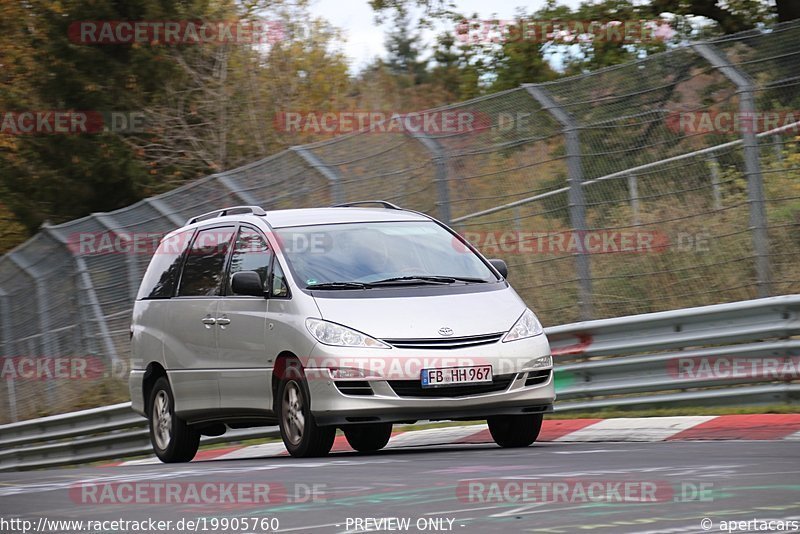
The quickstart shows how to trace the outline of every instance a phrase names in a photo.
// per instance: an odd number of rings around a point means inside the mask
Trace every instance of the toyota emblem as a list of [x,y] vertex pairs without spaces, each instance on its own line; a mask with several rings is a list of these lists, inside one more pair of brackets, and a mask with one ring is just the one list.
[[453,334],[453,330],[451,328],[447,327],[443,327],[438,330],[439,334],[443,336],[450,336]]

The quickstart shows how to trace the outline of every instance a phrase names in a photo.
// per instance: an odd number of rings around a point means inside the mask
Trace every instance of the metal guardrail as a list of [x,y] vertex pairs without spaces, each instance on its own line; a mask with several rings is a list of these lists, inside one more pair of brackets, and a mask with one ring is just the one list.
[[[576,323],[546,329],[556,362],[557,412],[590,411],[607,408],[777,404],[800,402],[800,385],[796,373],[782,380],[773,373],[745,373],[738,376],[716,376],[712,373],[699,376],[681,376],[680,365],[687,362],[716,361],[784,362],[796,370],[800,357],[800,333],[800,294],[726,304]],[[131,411],[129,402],[115,405],[36,419],[0,426],[0,471],[75,464],[151,453],[146,420]],[[279,436],[276,426],[248,429],[231,430],[223,436],[202,438],[202,444],[210,444]]]
[[[800,339],[790,339],[800,334],[800,294],[577,323],[550,328],[547,332],[556,361],[564,364],[556,366],[557,411],[587,411],[611,407],[658,407],[682,405],[743,405],[789,403],[800,401],[800,384],[797,380],[800,362]],[[795,369],[786,376],[780,371]],[[740,365],[738,370],[731,368],[737,361]],[[763,367],[768,361],[774,368]],[[725,364],[720,368],[714,368],[717,363]],[[750,370],[743,368],[749,362]]]
[[[152,454],[152,449],[146,419],[132,411],[129,402],[109,406],[46,417],[0,426],[0,471],[16,470],[58,466]],[[222,436],[208,437],[201,437],[201,445],[208,445],[254,439],[279,437],[278,427],[256,427],[244,429],[231,429]]]

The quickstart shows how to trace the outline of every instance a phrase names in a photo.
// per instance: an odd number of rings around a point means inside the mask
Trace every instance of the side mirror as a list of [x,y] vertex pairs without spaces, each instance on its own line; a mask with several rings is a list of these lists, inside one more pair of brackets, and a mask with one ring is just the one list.
[[505,261],[501,259],[488,259],[489,263],[504,277],[502,278],[507,278],[508,274],[508,269],[507,265]]
[[231,281],[231,288],[235,294],[242,295],[264,297],[265,295],[265,291],[260,277],[258,273],[254,271],[241,271],[233,274]]

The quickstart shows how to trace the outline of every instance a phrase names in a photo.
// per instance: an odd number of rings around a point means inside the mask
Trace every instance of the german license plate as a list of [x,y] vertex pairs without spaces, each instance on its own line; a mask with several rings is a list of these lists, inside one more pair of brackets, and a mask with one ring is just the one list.
[[493,382],[492,369],[491,365],[486,365],[482,366],[457,367],[430,369],[423,369],[421,372],[421,386],[425,388],[467,384],[489,383]]

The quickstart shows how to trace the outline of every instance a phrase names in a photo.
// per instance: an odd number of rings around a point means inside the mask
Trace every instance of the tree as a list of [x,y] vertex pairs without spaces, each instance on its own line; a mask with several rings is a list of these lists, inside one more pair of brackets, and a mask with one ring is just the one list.
[[475,47],[464,43],[458,44],[454,35],[448,31],[437,37],[436,45],[432,56],[433,64],[431,71],[431,79],[433,83],[442,87],[449,97],[448,102],[461,101],[479,96],[482,90],[480,80],[486,66],[486,60]]
[[[684,15],[694,15],[706,17],[717,22],[724,33],[731,33],[753,28],[757,23],[771,20],[777,15],[779,21],[783,22],[800,18],[800,4],[795,0],[774,0],[775,7],[767,0],[730,0],[723,2],[716,0],[683,0],[679,2],[672,0],[651,0],[640,7],[650,7],[656,13],[666,12]],[[369,3],[378,16],[390,11],[405,12],[412,7],[421,8],[429,18],[457,18],[454,2],[444,0],[370,0]],[[555,0],[548,0],[548,6],[555,6]],[[585,2],[582,6],[588,6],[592,3]]]
[[546,60],[542,52],[543,44],[534,39],[528,39],[523,36],[521,28],[511,27],[508,34],[513,37],[505,41],[494,51],[490,52],[492,73],[495,79],[491,86],[491,91],[498,91],[515,88],[525,83],[537,83],[551,80],[556,78],[557,74]]
[[775,10],[765,0],[730,0],[726,2],[720,2],[716,0],[687,0],[680,2],[675,2],[671,0],[651,0],[650,7],[656,13],[666,12],[681,15],[703,16],[716,22],[723,34],[734,33],[754,28],[757,24],[774,20]]
[[[157,0],[68,0],[61,2],[0,0],[0,110],[132,111],[146,115],[146,130],[121,134],[107,131],[75,135],[0,135],[0,192],[4,204],[0,217],[9,212],[12,222],[22,224],[29,236],[46,220],[59,223],[100,211],[117,209],[209,173],[235,167],[284,148],[293,139],[273,126],[276,113],[293,108],[323,109],[334,104],[348,86],[347,61],[332,45],[339,37],[329,26],[309,16],[303,2],[282,4],[266,0],[239,2],[231,0],[194,0],[164,3]],[[281,20],[285,32],[277,36],[278,42],[266,46],[242,44],[164,45],[157,42],[116,45],[91,45],[70,40],[69,26],[73,21],[236,20]],[[10,248],[21,235],[16,232],[2,242]]]
[[425,82],[427,62],[420,59],[420,52],[418,48],[419,36],[413,33],[410,28],[411,24],[408,15],[402,12],[396,14],[394,30],[389,33],[386,43],[388,54],[387,65],[392,72],[399,75],[408,77],[415,85]]

